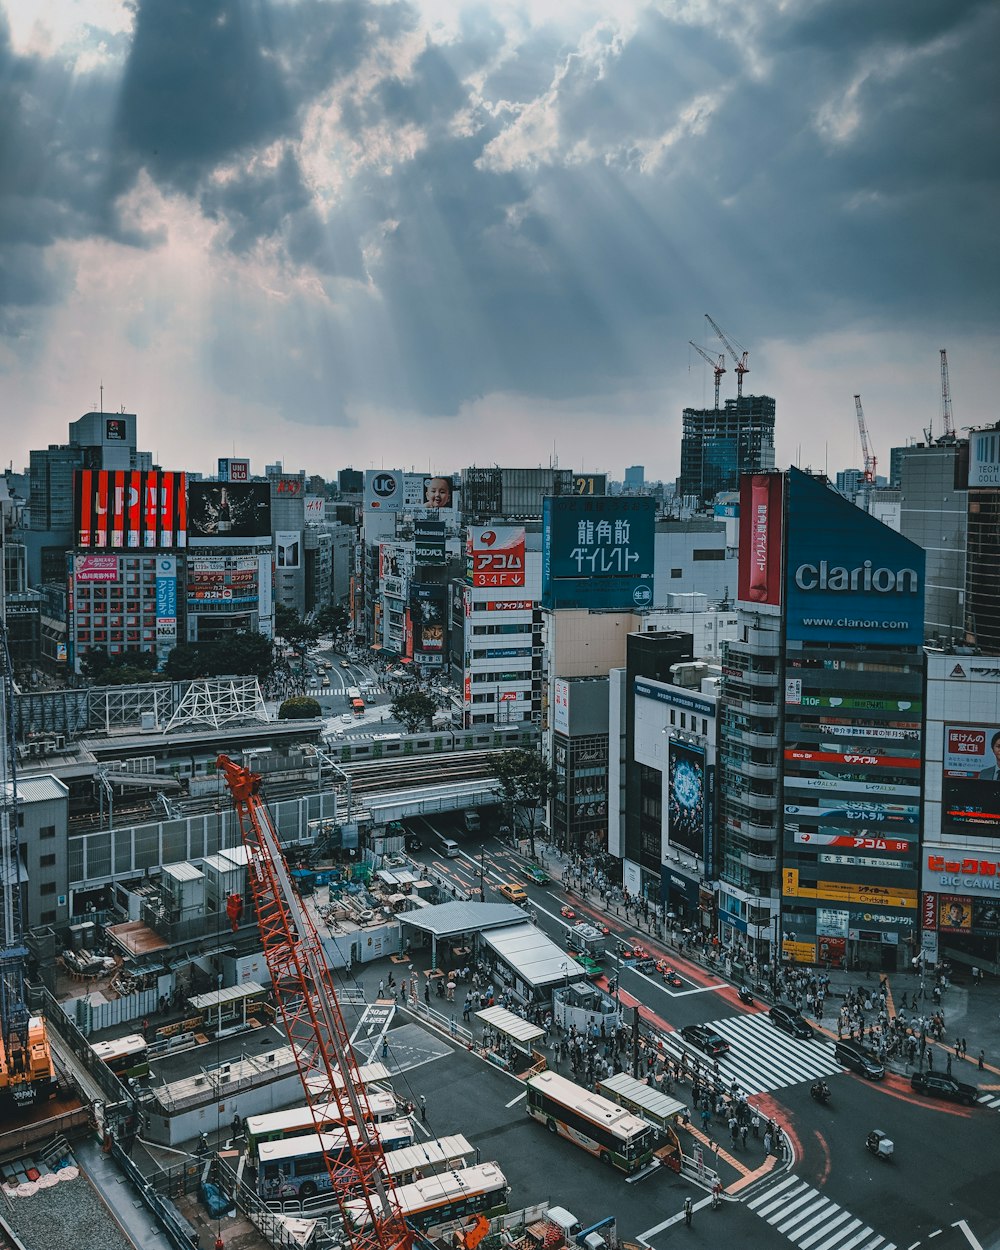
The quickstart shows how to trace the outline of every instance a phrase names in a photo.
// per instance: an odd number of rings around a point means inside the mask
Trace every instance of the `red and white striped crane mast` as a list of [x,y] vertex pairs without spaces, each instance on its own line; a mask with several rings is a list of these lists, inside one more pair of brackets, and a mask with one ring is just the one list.
[[[384,1153],[376,1126],[371,1122],[369,1104],[317,930],[295,890],[267,805],[261,795],[261,777],[223,755],[216,760],[230,790],[248,857],[248,876],[253,895],[261,939],[279,1009],[309,1105],[321,1130],[317,1109],[335,1104],[344,1122],[354,1121],[358,1131],[347,1134],[349,1152],[342,1158],[323,1153],[334,1193],[344,1221],[344,1234],[353,1250],[412,1250],[413,1235],[393,1201],[393,1186],[383,1167]],[[369,1216],[362,1230],[351,1226],[347,1219],[346,1202],[363,1198]]]

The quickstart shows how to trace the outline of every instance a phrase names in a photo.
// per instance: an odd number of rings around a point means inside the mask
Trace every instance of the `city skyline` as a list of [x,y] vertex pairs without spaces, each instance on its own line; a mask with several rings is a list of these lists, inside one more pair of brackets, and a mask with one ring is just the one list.
[[[52,2],[38,10],[0,0],[0,92],[5,101],[7,152],[0,162],[0,360],[6,400],[5,460],[20,470],[32,445],[64,442],[67,424],[89,410],[136,412],[140,442],[162,465],[212,473],[218,456],[249,455],[255,474],[269,461],[330,476],[347,464],[449,471],[478,463],[559,464],[622,478],[627,464],[644,463],[648,481],[678,474],[682,409],[712,406],[712,373],[687,344],[722,351],[702,317],[707,310],[751,355],[743,391],[777,398],[776,462],[830,471],[861,466],[852,395],[861,392],[881,472],[891,447],[941,427],[938,348],[948,347],[957,428],[995,421],[997,307],[993,217],[996,8],[985,4],[745,6],[736,14],[711,0],[670,9],[643,3],[492,4],[259,4],[255,22],[235,3]],[[732,360],[721,397],[736,394]]]

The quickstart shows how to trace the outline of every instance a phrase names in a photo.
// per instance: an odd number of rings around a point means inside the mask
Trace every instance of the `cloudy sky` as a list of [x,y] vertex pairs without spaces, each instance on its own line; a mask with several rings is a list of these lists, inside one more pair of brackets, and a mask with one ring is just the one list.
[[[165,466],[212,470],[218,455],[240,454],[332,475],[338,467],[548,463],[612,473],[642,462],[651,478],[677,474],[681,408],[712,403],[712,377],[687,340],[718,350],[705,311],[751,353],[745,389],[777,396],[779,461],[835,469],[860,462],[852,395],[861,391],[876,451],[887,467],[889,447],[940,419],[938,348],[948,348],[957,425],[995,421],[1000,380],[997,241],[1000,7],[992,0],[266,0],[0,0],[0,404],[4,463],[26,464],[28,448],[65,440],[67,422],[97,405],[139,413],[140,442]],[[722,394],[736,394],[731,367]]]

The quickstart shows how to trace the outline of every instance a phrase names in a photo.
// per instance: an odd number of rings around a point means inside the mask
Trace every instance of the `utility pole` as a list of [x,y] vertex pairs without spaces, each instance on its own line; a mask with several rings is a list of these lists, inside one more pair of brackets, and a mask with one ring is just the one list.
[[480,903],[485,902],[485,846],[483,845],[480,852]]

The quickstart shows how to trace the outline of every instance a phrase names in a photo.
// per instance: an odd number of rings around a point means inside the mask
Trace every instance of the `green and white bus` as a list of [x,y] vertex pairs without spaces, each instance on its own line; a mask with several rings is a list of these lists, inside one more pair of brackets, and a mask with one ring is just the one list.
[[[425,1178],[393,1190],[390,1200],[403,1215],[411,1228],[434,1239],[451,1223],[471,1215],[481,1214],[490,1219],[508,1210],[509,1186],[503,1173],[494,1161]],[[367,1205],[363,1198],[348,1201],[345,1211],[347,1227],[352,1231],[366,1231],[371,1222]]]
[[627,1110],[556,1073],[547,1071],[527,1078],[527,1114],[548,1127],[550,1132],[559,1134],[609,1165],[629,1174],[639,1171],[651,1162],[655,1145],[654,1132],[651,1126]]

